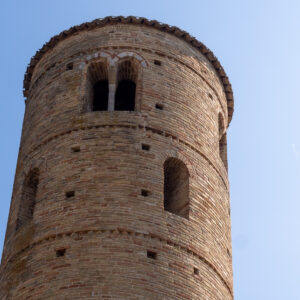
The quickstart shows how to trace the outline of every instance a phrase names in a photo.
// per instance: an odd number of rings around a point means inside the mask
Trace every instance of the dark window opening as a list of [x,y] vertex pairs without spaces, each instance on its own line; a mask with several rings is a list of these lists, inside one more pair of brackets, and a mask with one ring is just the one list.
[[29,172],[29,173],[25,179],[23,186],[20,205],[17,219],[16,230],[17,230],[24,225],[28,223],[32,220],[34,212],[34,210],[36,202],[36,196],[38,187],[39,179],[39,171],[36,169],[32,170],[34,171]]
[[147,257],[151,259],[156,259],[157,257],[157,253],[153,251],[147,251]]
[[226,132],[224,128],[224,122],[222,117],[220,113],[218,118],[219,136],[219,155],[227,171],[228,167],[227,156],[227,139]]
[[226,165],[228,165],[227,158],[227,138],[226,133],[224,133],[219,142],[219,153],[220,157],[223,162],[224,165],[227,171],[228,166]]
[[86,93],[86,103],[85,103],[87,111],[106,111],[108,108],[109,82],[108,84],[108,71],[106,63],[102,62],[94,62],[89,65],[87,74]]
[[167,211],[187,219],[189,218],[189,173],[187,168],[184,163],[180,160],[176,158],[170,158],[165,161],[164,166],[164,209]]
[[145,197],[149,196],[150,192],[148,190],[142,189],[141,191],[141,195]]
[[150,149],[150,145],[146,144],[142,144],[142,150],[149,151]]
[[136,81],[137,83],[137,66],[134,61],[126,60],[121,62],[118,66],[117,77],[117,86],[115,96],[115,105],[114,109],[117,111],[134,111],[135,109]]
[[154,64],[160,66],[161,66],[161,61],[157,60],[154,60]]
[[75,196],[75,192],[73,191],[68,191],[65,193],[66,197],[66,198],[70,198]]
[[129,80],[121,80],[118,85],[116,92],[115,99],[115,110],[118,111],[134,111],[135,105],[135,99],[136,85],[133,81]]
[[159,110],[163,110],[163,105],[158,103],[156,103],[155,108]]
[[195,267],[194,268],[194,275],[199,275],[199,269]]
[[66,251],[66,249],[64,248],[62,249],[60,249],[56,250],[56,257],[61,257],[65,255]]
[[93,111],[104,111],[108,109],[108,93],[109,89],[108,80],[100,80],[95,83],[93,87]]

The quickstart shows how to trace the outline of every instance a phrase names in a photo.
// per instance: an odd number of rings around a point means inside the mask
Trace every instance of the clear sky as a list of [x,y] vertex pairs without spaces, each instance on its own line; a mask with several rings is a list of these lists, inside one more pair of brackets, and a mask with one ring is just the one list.
[[24,111],[24,99],[22,95],[22,83],[27,64],[38,49],[54,35],[71,26],[109,15],[135,15],[159,20],[187,31],[205,44],[216,54],[226,71],[232,83],[235,97],[235,110],[232,122],[228,132],[229,174],[231,184],[232,226],[235,300],[300,300],[300,240],[299,236],[300,222],[300,186],[299,182],[300,160],[300,105],[299,98],[300,76],[300,0],[212,0],[208,1],[200,0],[153,0],[149,1],[133,0],[53,0],[49,1],[33,0],[1,0],[0,5],[1,68],[0,77],[1,96],[0,110],[0,255],[2,249],[12,189]]

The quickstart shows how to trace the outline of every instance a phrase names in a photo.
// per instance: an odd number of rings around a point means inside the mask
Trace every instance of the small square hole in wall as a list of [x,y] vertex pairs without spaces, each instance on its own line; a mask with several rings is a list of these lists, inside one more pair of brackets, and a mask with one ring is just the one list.
[[72,147],[71,148],[72,152],[80,152],[80,146],[74,146]]
[[149,151],[150,149],[150,145],[146,144],[142,144],[142,150]]
[[149,251],[148,249],[147,253],[147,257],[151,259],[156,259],[157,257],[157,253],[153,251]]
[[66,250],[67,249],[64,248],[56,250],[56,257],[61,257],[65,255],[66,251]]
[[66,65],[66,70],[69,71],[67,70],[72,70],[73,68],[73,63],[69,63]]
[[231,257],[231,253],[230,253],[229,249],[227,249],[227,253],[229,257]]
[[150,192],[148,190],[142,189],[141,190],[141,195],[145,197],[149,196]]
[[66,198],[70,198],[75,196],[75,191],[67,191],[65,194]]
[[209,98],[212,99],[213,99],[213,97],[209,92],[208,94]]
[[155,108],[159,110],[163,110],[163,105],[158,103],[156,103]]
[[194,275],[199,275],[199,269],[195,267],[194,268]]
[[154,60],[154,64],[158,66],[161,66],[162,62],[161,64],[161,61],[157,60]]

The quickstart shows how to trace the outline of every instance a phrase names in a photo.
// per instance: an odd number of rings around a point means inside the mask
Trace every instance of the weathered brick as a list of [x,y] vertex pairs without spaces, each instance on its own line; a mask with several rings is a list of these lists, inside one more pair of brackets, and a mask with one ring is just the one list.
[[[219,78],[226,75],[213,54],[202,44],[180,30],[157,22],[143,19],[118,17],[100,20],[74,27],[51,40],[32,60],[25,78],[26,109],[6,237],[0,272],[0,299],[217,299],[223,300],[232,299],[232,271],[229,189],[226,165],[226,131],[232,115],[232,91],[228,81]],[[108,77],[110,91],[118,86],[118,76],[129,76],[136,82],[135,111],[92,111],[90,101],[93,81],[89,76],[101,76]],[[180,206],[164,206],[164,164],[169,157],[182,162],[187,169],[179,176],[171,176],[170,189],[174,183],[178,201],[183,198],[184,211]],[[123,73],[118,75],[118,64],[125,60],[132,62],[134,74],[127,74],[128,66],[123,64]],[[34,197],[34,211],[22,209],[29,197]],[[177,164],[167,172],[181,172],[181,164]],[[38,182],[29,177],[33,170],[38,170]],[[107,67],[107,72],[97,67],[100,61]],[[88,69],[93,62],[96,66],[92,74]],[[28,182],[36,184],[24,187]]]

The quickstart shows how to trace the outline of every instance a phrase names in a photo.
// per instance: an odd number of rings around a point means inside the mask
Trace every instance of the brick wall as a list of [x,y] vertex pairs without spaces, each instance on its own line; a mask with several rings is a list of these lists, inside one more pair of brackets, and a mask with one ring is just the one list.
[[[226,169],[220,155],[219,113],[224,121],[223,128],[228,128],[227,100],[223,85],[213,66],[199,50],[178,37],[147,26],[119,23],[77,33],[61,41],[44,55],[35,66],[29,88],[7,232],[0,272],[0,299],[223,299],[232,299],[232,275],[229,189]],[[127,59],[134,61],[137,70],[135,111],[90,111],[88,103],[88,68],[91,63],[103,62],[107,66],[110,86],[115,83],[118,64]],[[164,210],[164,162],[171,157],[181,160],[189,171],[189,218],[184,218]],[[39,177],[32,220],[17,230],[18,214],[26,177],[33,170],[38,170]],[[147,257],[147,251],[153,252],[155,257]],[[147,149],[142,149],[142,144],[148,145]]]

